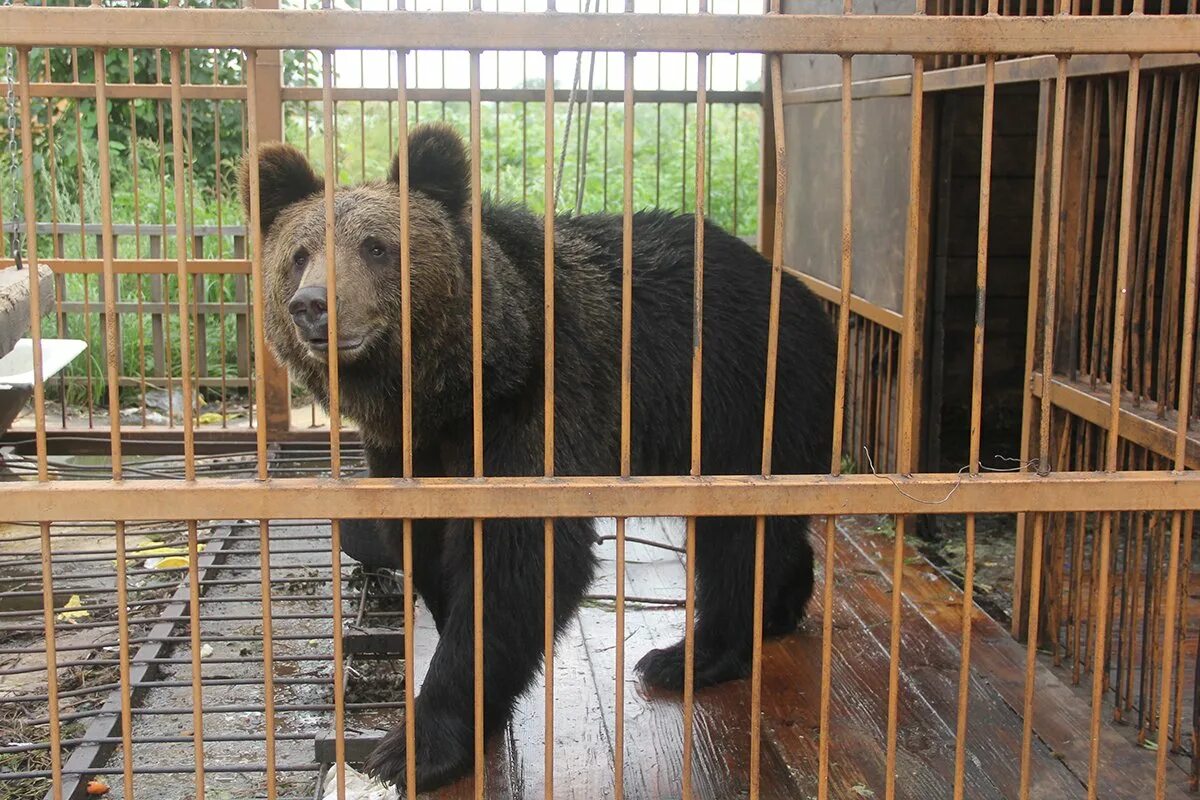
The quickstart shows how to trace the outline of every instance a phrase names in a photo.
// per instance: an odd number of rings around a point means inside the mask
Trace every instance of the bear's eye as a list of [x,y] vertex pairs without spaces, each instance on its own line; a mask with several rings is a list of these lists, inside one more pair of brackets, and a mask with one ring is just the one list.
[[380,241],[373,238],[369,238],[363,242],[363,249],[369,257],[378,260],[382,260],[387,254],[387,247]]
[[308,252],[303,247],[294,253],[292,260],[294,268],[298,270],[303,268],[307,263],[309,256]]

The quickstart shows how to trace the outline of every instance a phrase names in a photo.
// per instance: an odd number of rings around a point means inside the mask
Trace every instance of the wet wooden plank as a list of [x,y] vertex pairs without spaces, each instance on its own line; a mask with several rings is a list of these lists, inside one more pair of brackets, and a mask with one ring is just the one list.
[[[632,667],[648,650],[673,644],[683,633],[683,608],[630,604],[626,608],[625,655],[625,796],[631,798],[679,797],[682,778],[683,705],[680,695],[647,690],[637,679]],[[695,797],[703,798],[744,797],[749,787],[750,711],[748,682],[740,681],[695,692],[695,722],[692,772]],[[626,591],[629,596],[683,599],[686,575],[678,554],[635,542],[626,543]],[[604,616],[587,612],[581,617],[608,726],[615,724],[615,615],[609,610]],[[764,748],[760,788],[761,798],[795,798],[799,789],[785,765]],[[684,529],[679,522],[639,520],[630,522],[629,534],[665,542],[676,525],[681,537]],[[614,594],[615,543],[607,542],[600,549],[602,572],[593,590],[597,594]]]
[[[870,530],[862,520],[844,519],[837,534],[832,677],[830,797],[884,797],[891,540]],[[962,593],[912,551],[906,553],[896,798],[902,800],[950,797],[953,779]],[[612,798],[615,706],[615,616],[611,602],[590,601],[560,639],[555,653],[555,797]],[[817,790],[821,646],[820,583],[808,618],[796,634],[763,644],[762,798],[815,797]],[[975,609],[966,790],[968,797],[998,800],[1018,796],[1025,649],[979,609]],[[682,702],[678,696],[647,691],[637,680],[632,666],[647,650],[673,643],[682,632],[682,607],[627,604],[625,639],[625,795],[630,798],[679,797],[682,775]],[[1038,665],[1031,797],[1057,800],[1085,796],[1087,702],[1042,664]],[[748,791],[749,731],[749,681],[737,681],[697,692],[693,773],[696,798],[743,797]],[[504,798],[543,794],[544,685],[540,679],[518,706],[509,729],[488,744],[488,796]],[[631,541],[627,546],[627,595],[682,599],[685,575],[680,554]],[[1102,769],[1106,799],[1141,798],[1154,755],[1136,749],[1106,722]],[[426,671],[437,635],[427,614],[420,608],[415,631],[418,681]],[[600,545],[601,570],[591,592],[610,596],[615,591],[613,542]],[[637,535],[682,545],[682,526],[666,521],[637,525]],[[473,788],[469,778],[435,794],[439,798],[470,798]],[[1167,791],[1170,798],[1184,798],[1182,779]],[[820,524],[813,542],[821,559]]]
[[[1081,694],[1039,659],[1035,674],[1033,791],[1048,791],[1047,797],[1063,796],[1052,766],[1056,763],[1071,773],[1073,786],[1084,786],[1088,772],[1090,703],[1085,691]],[[982,721],[978,706],[980,700],[999,701],[1012,709],[1012,716],[1020,725],[1019,711],[1023,706],[1026,649],[998,623],[976,609],[972,632],[972,666],[983,688],[972,692],[972,710],[969,755],[978,755],[981,744],[1004,734],[1004,730]],[[1110,720],[1111,715],[1107,710],[1102,717],[1100,780],[1106,800],[1140,800],[1154,783],[1154,753],[1134,746]],[[937,630],[956,653],[960,627],[961,597],[939,572],[924,559],[917,557],[906,560],[904,589],[908,603]],[[1181,769],[1174,780],[1169,779],[1165,796],[1174,800],[1190,797]],[[847,530],[841,541],[855,544],[869,558],[880,564],[879,557],[866,545],[861,531]],[[1009,757],[1014,760],[1019,753],[1014,749]]]
[[[554,797],[588,799],[611,795],[612,775],[611,749],[604,728],[587,649],[578,625],[571,625],[555,645],[555,720]],[[499,799],[542,796],[545,782],[543,741],[545,728],[544,677],[540,677],[518,704],[512,721],[503,733],[487,742],[486,797]],[[417,660],[415,673],[419,688],[427,672],[437,639],[431,615],[418,603],[414,649]],[[473,780],[468,777],[429,796],[438,800],[473,800]]]
[[[962,594],[910,548],[906,548],[904,572],[901,657],[902,689],[915,693],[934,717],[918,735],[935,737],[928,767],[952,787],[961,632]],[[978,667],[974,648],[969,708],[966,784],[968,796],[1017,797],[1020,784],[1019,759],[1022,736],[1021,694],[1011,703],[998,696]],[[851,594],[861,599],[854,605],[862,628],[877,640],[879,648],[887,648],[890,625],[891,562],[892,540],[870,532],[860,521],[844,520],[838,530],[838,557],[850,570],[847,587],[839,578],[839,595]],[[1032,749],[1031,797],[1056,798],[1082,797],[1086,794],[1080,783],[1036,736]],[[972,646],[977,647],[986,623],[996,624],[976,607],[972,620]],[[902,718],[902,729],[909,723]]]

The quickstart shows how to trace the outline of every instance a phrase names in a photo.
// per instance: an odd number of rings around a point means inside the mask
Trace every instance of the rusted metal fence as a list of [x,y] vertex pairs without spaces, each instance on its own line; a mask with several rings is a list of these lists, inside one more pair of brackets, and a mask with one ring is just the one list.
[[[747,792],[758,797],[761,760],[763,536],[765,516],[825,515],[823,609],[833,608],[835,531],[839,516],[894,515],[884,795],[892,799],[905,778],[899,759],[905,539],[917,515],[964,515],[966,552],[963,609],[972,609],[977,514],[1020,514],[1015,627],[1027,643],[1023,691],[1024,734],[1016,746],[1022,798],[1033,796],[1037,650],[1047,640],[1078,681],[1091,681],[1087,797],[1104,796],[1099,777],[1113,741],[1100,735],[1105,716],[1137,713],[1139,738],[1156,742],[1153,796],[1168,797],[1176,777],[1167,764],[1197,724],[1183,712],[1192,688],[1183,681],[1193,518],[1200,494],[1192,463],[1200,180],[1195,73],[1148,71],[1193,66],[1200,21],[1194,13],[1148,14],[1146,6],[1030,8],[1005,2],[916,8],[893,17],[844,13],[717,15],[701,0],[696,14],[544,13],[380,11],[12,6],[0,9],[0,43],[18,48],[25,261],[47,261],[61,273],[55,324],[68,335],[67,315],[104,327],[104,358],[82,378],[105,388],[111,474],[57,474],[49,458],[51,422],[40,374],[34,401],[34,476],[0,487],[0,519],[31,525],[24,557],[39,570],[37,627],[46,632],[46,751],[52,797],[81,776],[65,755],[92,736],[65,735],[58,667],[70,663],[70,646],[58,650],[56,614],[66,611],[50,570],[59,524],[103,520],[115,541],[113,686],[124,701],[106,709],[104,744],[120,751],[124,797],[153,766],[136,762],[132,696],[162,654],[140,651],[128,537],[142,522],[177,519],[187,576],[150,622],[170,623],[148,638],[188,644],[186,698],[172,713],[190,715],[192,728],[171,742],[191,746],[197,794],[205,792],[205,751],[219,741],[205,726],[203,647],[221,636],[202,629],[199,607],[226,539],[244,539],[259,562],[242,581],[259,589],[263,641],[261,724],[264,764],[230,769],[261,772],[266,796],[283,797],[280,716],[304,709],[280,701],[275,657],[289,658],[272,570],[272,521],[336,518],[313,550],[330,554],[332,762],[346,762],[346,660],[339,519],[402,518],[407,573],[415,519],[474,519],[474,559],[481,565],[484,518],[545,518],[546,604],[552,602],[553,518],[607,516],[617,518],[616,664],[623,677],[626,517],[679,515],[688,519],[682,795],[692,797],[694,540],[696,516],[744,516],[758,519]],[[285,137],[285,113],[321,116],[324,131],[337,131],[338,103],[383,103],[405,177],[407,129],[416,116],[466,102],[471,154],[474,475],[470,478],[413,478],[411,380],[399,402],[406,446],[402,478],[352,478],[341,423],[336,358],[331,360],[327,477],[293,477],[269,458],[290,429],[287,382],[265,348],[261,239],[233,225],[189,228],[189,111],[192,100],[244,104],[243,140],[253,166],[261,143]],[[807,143],[788,136],[787,108],[806,102],[835,102],[840,113],[837,282],[805,276],[838,319],[834,445],[827,475],[772,475],[769,453],[755,475],[707,476],[700,462],[701,415],[693,415],[689,475],[631,477],[630,434],[633,173],[634,159],[634,55],[662,51],[688,53],[694,91],[645,96],[646,103],[680,103],[702,132],[718,104],[751,100],[707,91],[709,58],[722,51],[765,53],[759,238],[772,263],[771,336],[778,334],[780,284],[793,217],[788,155]],[[497,92],[490,103],[541,106],[544,155],[556,152],[554,51],[600,50],[623,62],[624,87],[591,101],[622,106],[621,156],[621,192],[604,186],[602,208],[623,212],[621,470],[613,476],[554,477],[554,337],[547,337],[544,475],[496,477],[483,475],[481,230],[486,92],[481,86],[481,58],[500,48],[545,57],[546,87]],[[931,192],[931,96],[970,85],[983,91],[968,460],[961,471],[923,472],[919,461]],[[1041,84],[1024,370],[1022,469],[1003,473],[986,470],[980,456],[990,210],[1003,202],[990,185],[997,84],[1033,80]],[[887,93],[908,98],[907,194],[898,309],[854,293],[854,99]],[[39,222],[37,203],[48,178],[34,169],[39,122],[31,115],[32,98],[89,97],[97,109],[97,227]],[[160,124],[159,172],[145,183],[162,196],[157,231],[117,228],[112,207],[110,101],[153,99]],[[218,319],[221,410],[235,388],[252,393],[254,452],[236,467],[210,469],[190,406],[212,351],[207,316]],[[182,389],[182,472],[143,470],[127,452],[145,416],[147,386]],[[422,96],[408,85],[407,51],[455,49],[469,53],[468,89]],[[395,83],[381,90],[343,91],[333,85],[333,51],[370,47],[394,53]],[[962,613],[953,777],[953,797],[964,797],[968,763],[972,613]],[[829,797],[833,616],[822,618],[818,793]],[[474,794],[484,797],[482,580],[474,582]],[[165,52],[157,82],[131,89],[105,80],[106,50]],[[187,80],[188,48],[226,52],[243,65],[244,85],[204,88]],[[838,56],[841,84],[797,89],[784,85],[784,54]],[[710,138],[693,135],[681,206],[701,220],[708,206]],[[73,48],[72,68],[94,56],[94,82],[36,80],[31,54],[47,48]],[[319,50],[319,86],[288,87],[281,79],[280,52]],[[894,54],[911,60],[910,74],[854,81],[853,55]],[[520,199],[551,196],[562,168],[545,156],[519,179]],[[122,374],[119,315],[137,316],[139,373]],[[554,796],[554,680],[546,680],[545,794]],[[613,794],[624,792],[623,680],[617,679]],[[554,322],[553,201],[545,202],[547,322]],[[411,710],[415,691],[413,636],[405,635],[404,706]],[[143,414],[124,426],[120,389],[134,382]],[[414,632],[412,584],[405,580],[400,596],[405,634]],[[260,230],[256,166],[250,167],[251,231]],[[410,370],[411,314],[406,292],[400,320]],[[844,454],[873,453],[871,469],[847,470]],[[253,520],[216,534],[204,526],[211,519]],[[693,408],[700,408],[700,346],[693,365]],[[337,337],[333,261],[329,266],[332,340]],[[553,614],[546,613],[545,656],[553,664]],[[411,258],[405,238],[398,270],[407,288]],[[400,180],[401,215],[407,231],[408,181]],[[336,175],[326,170],[325,202],[331,210]],[[324,164],[336,159],[334,136],[324,136]],[[775,404],[770,391],[761,412],[769,432]],[[774,375],[774,337],[763,369]],[[409,759],[408,794],[415,795],[415,768]],[[411,755],[415,717],[405,716]],[[505,191],[498,157],[493,180]]]

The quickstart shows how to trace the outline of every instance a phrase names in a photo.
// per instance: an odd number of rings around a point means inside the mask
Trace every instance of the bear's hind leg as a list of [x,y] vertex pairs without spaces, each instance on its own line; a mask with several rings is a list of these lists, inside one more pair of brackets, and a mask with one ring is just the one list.
[[793,632],[803,618],[813,590],[814,555],[807,536],[807,517],[773,517],[768,519],[766,549],[771,562],[782,565],[781,569],[768,573],[779,578],[772,583],[765,579],[764,635],[771,637],[787,635]]

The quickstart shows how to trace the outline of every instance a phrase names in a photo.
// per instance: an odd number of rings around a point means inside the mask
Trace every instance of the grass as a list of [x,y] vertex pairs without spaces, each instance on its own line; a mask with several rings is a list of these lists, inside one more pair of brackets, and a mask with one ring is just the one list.
[[[38,713],[34,707],[10,706],[0,708],[0,729],[6,732],[4,743],[30,742],[34,743],[48,741],[48,734],[44,726],[29,725],[28,719]],[[49,748],[16,753],[0,754],[0,774],[48,771],[52,766]],[[0,800],[27,800],[44,795],[51,787],[50,778],[32,778],[12,781],[0,780]],[[74,738],[83,735],[83,724],[73,721],[62,724],[59,732],[63,738]]]

